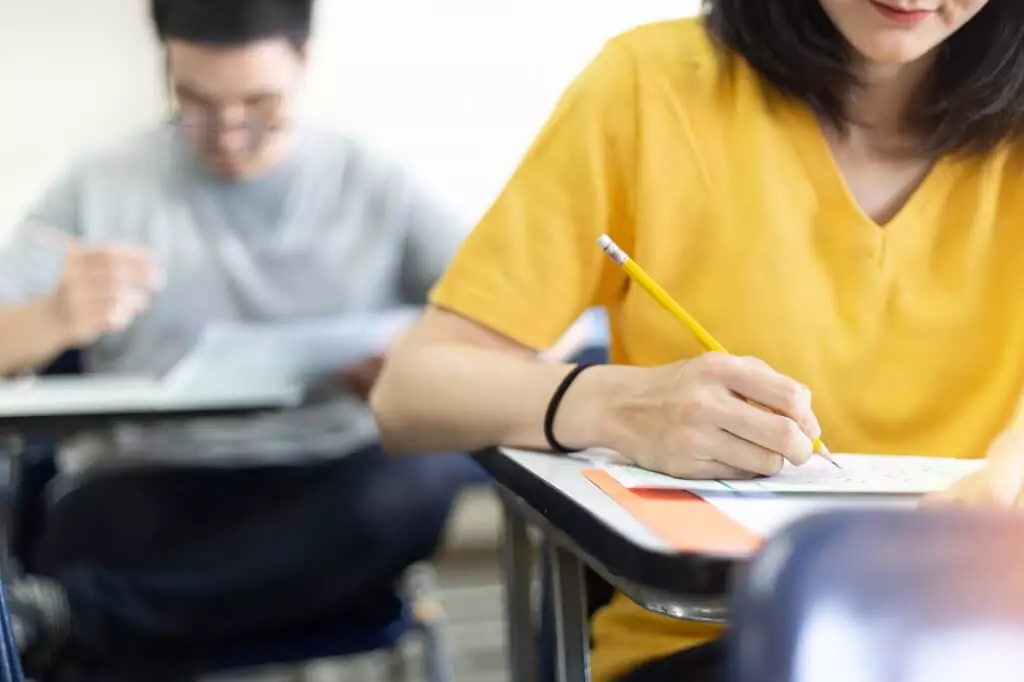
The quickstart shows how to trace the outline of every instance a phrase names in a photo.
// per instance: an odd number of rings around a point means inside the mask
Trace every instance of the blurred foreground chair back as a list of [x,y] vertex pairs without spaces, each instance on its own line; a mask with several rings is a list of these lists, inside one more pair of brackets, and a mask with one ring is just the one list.
[[802,520],[769,542],[748,568],[738,576],[734,598],[734,628],[730,636],[730,678],[735,682],[959,682],[975,679],[990,682],[1018,682],[1024,678],[1024,516],[1007,516],[945,511],[903,511],[835,512]]

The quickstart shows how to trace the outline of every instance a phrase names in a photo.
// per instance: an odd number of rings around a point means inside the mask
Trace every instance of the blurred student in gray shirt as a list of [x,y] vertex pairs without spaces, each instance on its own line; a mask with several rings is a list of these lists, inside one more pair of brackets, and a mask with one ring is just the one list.
[[[395,168],[350,140],[296,121],[292,106],[305,70],[313,0],[153,0],[153,21],[165,49],[175,114],[173,121],[78,161],[28,216],[0,256],[0,371],[7,374],[42,368],[67,349],[82,348],[86,372],[164,372],[187,352],[204,324],[221,320],[272,321],[366,313],[423,301],[465,232]],[[447,458],[389,459],[380,453],[372,420],[363,401],[377,364],[342,369],[353,390],[310,408],[265,417],[163,425],[125,425],[68,444],[60,456],[62,473],[79,481],[55,505],[33,561],[41,578],[24,579],[12,588],[15,615],[26,647],[59,643],[93,664],[172,653],[179,662],[219,641],[311,623],[372,607],[409,565],[433,553],[450,506],[461,464]]]

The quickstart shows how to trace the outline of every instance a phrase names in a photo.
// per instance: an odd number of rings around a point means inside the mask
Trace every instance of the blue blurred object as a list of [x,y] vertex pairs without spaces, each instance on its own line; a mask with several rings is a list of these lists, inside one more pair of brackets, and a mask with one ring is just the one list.
[[1024,517],[984,515],[943,511],[864,511],[827,514],[802,520],[770,541],[737,582],[730,640],[730,679],[736,682],[959,682],[972,679],[996,682],[1024,680]]
[[[342,617],[335,622],[253,638],[216,652],[206,661],[208,672],[218,672],[270,665],[287,665],[328,658],[338,658],[378,651],[391,651],[393,665],[404,665],[398,645],[406,634],[417,630],[423,641],[423,660],[425,679],[429,682],[450,682],[452,675],[442,632],[442,620],[418,620],[413,616],[411,606],[395,591],[373,616],[365,620]],[[31,559],[45,523],[47,507],[46,487],[56,474],[56,442],[34,439],[26,444],[19,462],[14,500],[12,546],[15,556],[28,573],[32,570]],[[4,648],[13,651],[12,658],[5,657],[0,675],[6,675],[8,670],[19,673],[17,677],[0,676],[0,682],[20,682],[21,678],[17,649],[6,635],[10,629],[4,604]],[[83,370],[80,352],[70,351],[61,356],[44,373],[50,375],[80,374]],[[484,480],[476,463],[466,456],[466,479]]]
[[2,584],[0,584],[0,632],[0,670],[0,682],[22,682],[24,678],[21,667],[19,651],[15,640],[5,595]]

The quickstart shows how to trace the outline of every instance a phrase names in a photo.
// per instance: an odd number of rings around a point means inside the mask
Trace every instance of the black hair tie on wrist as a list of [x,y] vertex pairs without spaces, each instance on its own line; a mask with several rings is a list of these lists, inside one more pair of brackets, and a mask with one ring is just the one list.
[[558,441],[554,434],[554,424],[559,408],[566,393],[581,373],[594,365],[590,364],[579,364],[572,369],[562,380],[552,396],[547,408],[544,420],[544,436],[551,450],[563,454],[569,454],[578,451],[567,448]]

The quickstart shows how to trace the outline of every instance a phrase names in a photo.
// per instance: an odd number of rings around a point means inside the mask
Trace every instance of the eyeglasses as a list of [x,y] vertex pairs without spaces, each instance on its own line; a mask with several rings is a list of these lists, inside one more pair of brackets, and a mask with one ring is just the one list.
[[283,95],[262,95],[250,98],[242,103],[244,114],[240,122],[227,124],[223,122],[220,105],[211,104],[192,97],[185,93],[177,92],[175,98],[177,105],[170,121],[201,149],[214,152],[219,135],[242,130],[246,137],[248,150],[252,153],[259,151],[276,134],[288,127]]

